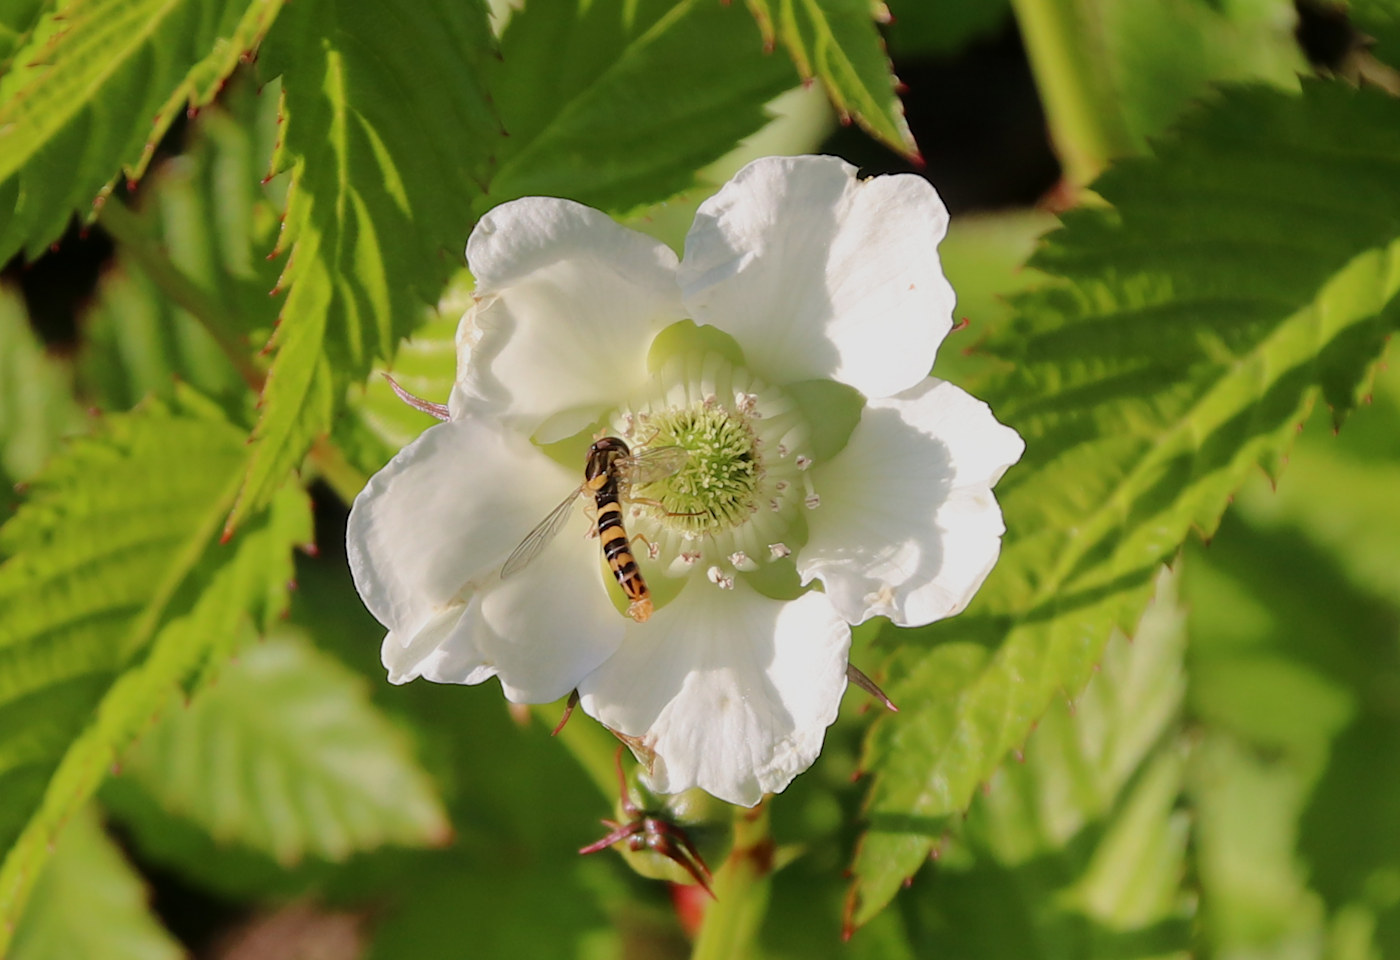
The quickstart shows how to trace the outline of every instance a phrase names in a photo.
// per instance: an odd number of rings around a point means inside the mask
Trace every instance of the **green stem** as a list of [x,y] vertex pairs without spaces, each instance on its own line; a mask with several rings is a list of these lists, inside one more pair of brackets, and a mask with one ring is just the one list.
[[713,885],[715,897],[707,906],[701,930],[692,952],[692,960],[744,960],[755,955],[755,943],[766,912],[774,855],[774,847],[769,828],[769,818],[766,802],[754,809],[735,808],[734,845],[727,859],[715,876]]
[[1067,183],[1076,189],[1086,186],[1113,160],[1138,152],[1122,111],[1110,71],[1110,63],[1095,0],[1011,0]]
[[137,216],[116,198],[109,197],[99,216],[100,224],[166,295],[187,312],[207,331],[248,386],[256,392],[262,391],[266,375],[253,361],[248,347],[238,332],[238,324],[213,297],[174,264],[157,241],[152,238]]

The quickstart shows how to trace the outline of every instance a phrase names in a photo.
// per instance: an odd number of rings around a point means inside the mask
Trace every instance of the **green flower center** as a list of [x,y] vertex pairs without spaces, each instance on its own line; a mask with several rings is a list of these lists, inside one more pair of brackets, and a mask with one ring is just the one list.
[[650,448],[675,445],[685,449],[689,455],[683,467],[673,475],[638,488],[638,495],[659,502],[664,513],[660,520],[668,528],[690,535],[705,535],[738,526],[747,521],[755,510],[762,469],[757,443],[748,417],[713,404],[702,403],[650,413],[644,427],[654,432],[645,445]]

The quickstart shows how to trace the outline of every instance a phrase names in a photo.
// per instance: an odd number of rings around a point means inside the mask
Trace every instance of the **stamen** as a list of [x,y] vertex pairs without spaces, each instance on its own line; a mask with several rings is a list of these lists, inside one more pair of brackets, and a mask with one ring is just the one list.
[[767,545],[770,552],[770,560],[775,561],[789,557],[793,551],[781,541]]
[[707,579],[712,583],[724,590],[733,589],[734,583],[733,577],[724,574],[718,566],[711,566],[707,571]]

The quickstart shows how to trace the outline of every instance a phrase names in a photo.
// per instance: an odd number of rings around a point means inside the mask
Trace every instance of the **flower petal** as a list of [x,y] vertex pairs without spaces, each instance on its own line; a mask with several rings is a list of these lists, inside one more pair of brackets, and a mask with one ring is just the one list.
[[608,599],[612,584],[605,581],[598,538],[585,536],[589,528],[581,509],[577,517],[545,552],[522,572],[496,584],[482,598],[482,615],[491,632],[481,647],[499,677],[507,699],[521,703],[547,703],[567,694],[619,648],[629,621]]
[[353,504],[347,527],[347,552],[356,587],[370,612],[405,646],[443,610],[466,602],[482,585],[498,579],[496,570],[520,539],[579,481],[523,438],[485,419],[471,417],[432,426],[374,475]]
[[423,676],[433,682],[480,683],[495,674],[474,641],[484,635],[481,621],[479,600],[474,597],[469,602],[451,605],[441,610],[405,641],[392,630],[387,634],[381,647],[381,658],[391,683],[402,684]]
[[932,367],[938,345],[951,327],[955,296],[941,269],[936,248],[946,232],[948,213],[928,181],[913,175],[882,176],[858,181],[855,168],[833,157],[771,157],[753,161],[700,207],[686,242],[678,278],[692,319],[718,327],[737,338],[749,363],[771,382],[784,383],[816,378],[841,381],[872,397],[891,396],[918,383]]
[[812,592],[788,602],[766,598],[741,582],[725,592],[695,581],[644,624],[629,626],[622,648],[578,686],[584,710],[617,732],[640,739],[654,756],[648,779],[653,790],[675,794],[696,786],[727,802],[752,806],[766,793],[779,792],[818,757],[826,727],[835,719],[844,687],[850,631],[821,593]]
[[[455,417],[470,409],[491,412],[545,443],[576,433],[646,378],[646,353],[654,334],[684,316],[675,277],[676,256],[664,243],[620,226],[599,211],[559,198],[527,197],[500,205],[483,216],[467,242],[468,265],[476,279],[476,304],[464,317],[458,331],[458,374],[449,405]],[[537,431],[554,417],[544,434]]]
[[997,561],[1004,524],[991,488],[1023,451],[1024,443],[1016,432],[996,421],[987,405],[948,383],[931,378],[898,396],[869,403],[846,448],[830,463],[812,471],[822,505],[808,514],[809,538],[798,557],[798,570],[804,583],[820,578],[833,605],[852,624],[881,613],[902,626],[919,626],[962,611]]

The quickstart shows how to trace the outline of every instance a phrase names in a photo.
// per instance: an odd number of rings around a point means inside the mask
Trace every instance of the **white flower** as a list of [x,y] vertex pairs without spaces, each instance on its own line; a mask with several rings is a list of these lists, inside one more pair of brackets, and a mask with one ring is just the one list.
[[[680,263],[669,248],[570,200],[533,197],[502,204],[481,219],[466,248],[477,299],[458,330],[459,368],[446,422],[428,429],[371,480],[352,509],[347,540],[354,580],[367,606],[388,629],[381,654],[391,680],[478,683],[495,675],[512,702],[550,702],[577,688],[583,708],[633,746],[658,793],[698,787],[734,804],[752,805],[812,765],[846,686],[850,625],[880,614],[900,625],[919,626],[962,610],[995,563],[1004,526],[990,488],[1024,449],[1018,434],[996,421],[985,404],[927,374],[951,322],[954,297],[937,260],[948,214],[930,185],[908,174],[859,180],[852,167],[832,157],[766,158],[750,164],[699,209]],[[623,515],[654,605],[628,607],[601,554],[588,496],[577,496],[563,533],[519,572],[502,578],[501,567],[525,535],[579,482],[590,439],[605,434],[621,437],[637,452],[679,444],[689,452],[679,472],[632,491]]]

